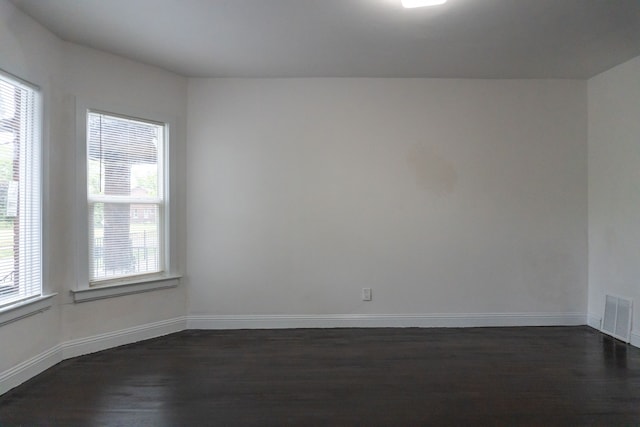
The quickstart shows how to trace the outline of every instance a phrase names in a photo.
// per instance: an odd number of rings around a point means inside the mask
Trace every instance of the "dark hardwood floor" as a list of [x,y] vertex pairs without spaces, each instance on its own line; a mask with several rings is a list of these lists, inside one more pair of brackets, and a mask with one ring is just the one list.
[[0,398],[0,426],[143,426],[328,425],[332,426],[495,425],[640,425],[640,349],[627,346],[586,327],[422,329],[336,329],[187,331],[64,361]]

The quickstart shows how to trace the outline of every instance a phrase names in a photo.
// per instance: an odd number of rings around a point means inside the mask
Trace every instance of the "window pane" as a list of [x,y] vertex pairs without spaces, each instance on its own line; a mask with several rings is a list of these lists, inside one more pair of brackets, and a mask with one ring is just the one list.
[[145,121],[97,112],[89,112],[87,127],[87,185],[89,201],[90,267],[90,281],[94,282],[162,271],[163,267],[161,215],[162,211],[164,125]]
[[6,130],[0,134],[0,298],[6,295],[17,294],[18,288],[15,275],[18,251],[15,244],[19,242],[19,236],[15,236],[16,224],[18,187],[17,182],[14,178],[14,133]]
[[89,195],[104,195],[127,196],[137,191],[137,196],[162,197],[159,190],[163,189],[159,183],[162,145],[164,126],[156,124],[92,112],[88,116],[88,187]]
[[90,206],[90,222],[94,225],[91,240],[91,280],[102,280],[135,275],[153,273],[161,271],[160,209],[157,204],[96,203]]
[[40,164],[39,117],[36,107],[36,93],[33,89],[0,74],[0,306],[41,294],[41,239],[40,186]]

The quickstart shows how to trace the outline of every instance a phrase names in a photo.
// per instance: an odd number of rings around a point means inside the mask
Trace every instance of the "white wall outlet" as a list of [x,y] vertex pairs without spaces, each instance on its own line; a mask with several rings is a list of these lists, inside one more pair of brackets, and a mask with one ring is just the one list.
[[372,299],[372,292],[371,288],[362,288],[362,300],[365,301],[371,301]]

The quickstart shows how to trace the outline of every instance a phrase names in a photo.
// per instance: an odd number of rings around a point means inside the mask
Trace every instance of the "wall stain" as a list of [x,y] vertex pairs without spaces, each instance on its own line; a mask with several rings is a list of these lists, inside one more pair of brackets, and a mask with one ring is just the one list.
[[415,175],[416,181],[416,185],[423,190],[437,195],[444,196],[451,194],[456,187],[458,178],[457,173],[452,162],[438,154],[434,148],[420,144],[416,144],[409,148],[406,156],[407,162]]

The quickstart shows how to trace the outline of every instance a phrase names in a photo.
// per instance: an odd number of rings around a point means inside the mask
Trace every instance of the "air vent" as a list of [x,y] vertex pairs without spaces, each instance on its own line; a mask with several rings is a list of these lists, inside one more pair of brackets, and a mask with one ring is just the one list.
[[606,295],[605,306],[602,327],[601,331],[623,341],[628,343],[630,340],[630,335],[632,315],[632,300],[612,295]]

